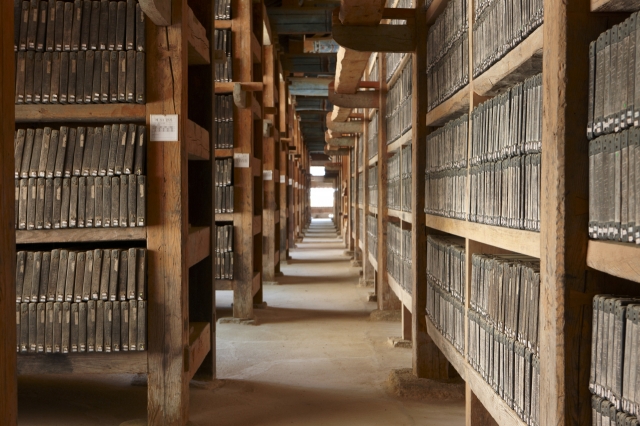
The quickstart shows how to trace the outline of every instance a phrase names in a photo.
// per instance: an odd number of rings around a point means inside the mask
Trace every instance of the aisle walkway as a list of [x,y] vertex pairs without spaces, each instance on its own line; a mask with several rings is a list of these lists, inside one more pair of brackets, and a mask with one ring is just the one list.
[[[228,324],[218,325],[218,377],[223,379],[223,386],[213,391],[192,390],[191,419],[198,425],[238,426],[261,425],[400,425],[454,426],[464,424],[464,404],[432,404],[403,400],[387,395],[383,386],[391,369],[411,367],[411,353],[410,349],[394,349],[387,345],[387,337],[399,334],[400,323],[370,322],[369,315],[376,305],[365,301],[369,289],[358,287],[358,269],[352,267],[330,221],[314,221],[305,238],[291,254],[292,258],[282,269],[284,276],[279,279],[280,286],[265,286],[264,298],[269,308],[255,311],[259,326]],[[231,292],[218,292],[219,314],[230,315]]]

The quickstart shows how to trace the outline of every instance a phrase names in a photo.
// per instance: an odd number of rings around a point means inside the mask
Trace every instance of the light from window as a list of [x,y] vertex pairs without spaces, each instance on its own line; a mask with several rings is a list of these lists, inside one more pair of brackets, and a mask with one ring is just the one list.
[[311,166],[310,169],[311,175],[314,176],[325,176],[325,167],[323,166]]

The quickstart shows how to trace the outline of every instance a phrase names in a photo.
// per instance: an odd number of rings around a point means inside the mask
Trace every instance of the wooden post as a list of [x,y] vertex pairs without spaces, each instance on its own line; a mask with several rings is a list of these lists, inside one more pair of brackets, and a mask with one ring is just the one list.
[[0,285],[0,332],[3,342],[0,346],[0,417],[5,425],[12,426],[17,423],[17,376],[16,353],[15,282],[15,271],[16,257],[15,253],[14,206],[14,155],[13,144],[15,112],[14,102],[15,98],[15,58],[13,49],[14,35],[14,23],[12,2],[4,1],[0,7],[0,20],[3,24],[0,30],[0,115],[2,122],[0,129],[0,143],[2,150],[0,173],[0,202],[2,206],[0,210],[0,266],[1,270]]
[[540,413],[540,425],[582,425],[591,422],[588,387],[590,354],[589,339],[584,337],[583,330],[590,328],[591,298],[584,293],[587,242],[588,202],[588,143],[586,138],[589,68],[587,64],[589,42],[594,40],[607,26],[606,19],[590,12],[590,2],[579,0],[558,1],[544,0],[543,112],[542,144],[541,229],[540,360]]
[[411,341],[412,339],[412,326],[413,322],[412,315],[408,308],[403,305],[401,309],[402,329],[402,337],[401,335],[402,340]]
[[[263,135],[263,177],[264,181],[263,228],[263,277],[263,281],[274,282],[276,265],[276,240],[280,237],[276,233],[276,214],[278,214],[278,201],[276,197],[276,185],[280,184],[275,182],[276,174],[276,156],[280,154],[276,150],[276,143],[274,135],[275,130],[271,129],[270,135]],[[276,74],[274,49],[272,45],[263,47],[264,56],[263,79],[264,84],[263,99],[265,107],[275,107]],[[276,114],[268,114],[264,117],[275,125],[276,119]]]
[[179,142],[148,142],[148,186],[154,190],[148,191],[148,223],[147,232],[149,296],[148,319],[148,421],[150,425],[185,425],[189,416],[189,393],[184,354],[189,342],[187,243],[188,227],[188,210],[187,159],[185,133],[187,118],[187,76],[182,74],[187,68],[187,37],[183,37],[183,23],[187,15],[187,3],[180,0],[172,0],[172,25],[168,27],[157,27],[151,21],[147,21],[148,63],[155,65],[147,67],[147,127],[150,114],[179,114]]
[[478,399],[471,389],[468,383],[465,383],[465,426],[498,426],[498,424]]
[[[416,13],[416,32],[417,48],[412,60],[413,74],[413,83],[412,110],[413,114],[412,181],[412,260],[413,290],[412,295],[413,329],[412,333],[413,369],[414,374],[420,378],[443,379],[448,377],[448,362],[427,333],[426,320],[425,316],[427,289],[425,268],[426,264],[426,231],[424,210],[425,206],[424,195],[425,191],[426,143],[427,130],[425,121],[426,113],[427,86],[426,69],[426,51],[427,29],[425,13]],[[417,10],[423,10],[424,0],[419,0],[417,4]]]

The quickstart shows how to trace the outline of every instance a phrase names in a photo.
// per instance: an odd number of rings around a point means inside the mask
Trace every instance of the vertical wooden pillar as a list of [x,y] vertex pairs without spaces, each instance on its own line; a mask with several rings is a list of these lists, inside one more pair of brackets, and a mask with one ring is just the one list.
[[426,122],[427,77],[426,72],[426,46],[427,34],[426,15],[424,11],[424,0],[418,0],[416,18],[416,39],[418,40],[412,62],[413,72],[413,84],[412,107],[413,118],[412,163],[412,264],[413,286],[412,298],[413,328],[412,332],[413,372],[418,378],[443,379],[448,377],[448,362],[427,333],[425,312],[427,291],[426,278],[426,232],[424,207],[426,152],[426,137],[427,133]]
[[498,423],[493,418],[476,396],[471,389],[468,383],[465,383],[465,426],[498,426]]
[[150,45],[147,54],[147,63],[155,65],[147,67],[147,126],[150,114],[179,114],[179,142],[148,142],[148,186],[154,190],[148,191],[148,223],[147,232],[149,296],[148,411],[149,425],[185,425],[188,419],[189,394],[184,355],[188,342],[189,331],[188,310],[188,274],[186,246],[188,231],[188,179],[186,146],[184,132],[187,119],[187,77],[182,74],[187,68],[187,37],[183,35],[183,23],[187,15],[187,2],[179,0],[172,0],[172,25],[168,27],[156,27],[151,21],[147,20],[147,39]]
[[[280,210],[280,259],[281,263],[286,261],[289,255],[288,234],[288,219],[287,215],[288,209],[288,205],[287,201],[288,197],[287,193],[289,172],[288,171],[288,143],[282,139],[289,136],[288,127],[288,95],[286,81],[279,79],[278,87],[279,93],[279,122],[280,140],[279,144],[280,166],[280,179],[278,184],[280,185],[280,202],[279,206]],[[281,75],[282,73],[282,68],[279,62],[279,69]]]
[[412,315],[408,308],[402,304],[401,310],[402,318],[401,316],[402,322],[402,339],[410,341],[412,340],[412,326],[413,322]]
[[590,354],[589,339],[582,333],[589,328],[591,301],[584,292],[587,242],[588,204],[588,142],[586,137],[588,93],[588,46],[606,27],[606,20],[590,12],[590,2],[582,0],[544,0],[544,9],[543,106],[542,150],[541,246],[540,345],[541,356],[540,363],[540,425],[582,425],[591,422],[588,387]]
[[2,25],[0,29],[0,115],[2,122],[0,129],[1,158],[0,163],[0,202],[2,207],[0,211],[0,334],[2,341],[0,348],[0,418],[3,424],[14,426],[17,421],[17,387],[15,295],[15,269],[16,259],[14,219],[14,146],[13,139],[14,133],[15,109],[14,105],[15,97],[15,59],[13,47],[14,39],[14,29],[13,6],[11,2],[5,0],[0,7],[0,21]]
[[[263,225],[262,229],[263,235],[263,281],[275,282],[276,252],[276,239],[280,237],[276,232],[276,214],[278,214],[278,200],[276,200],[276,185],[280,184],[275,182],[276,172],[276,155],[280,155],[276,150],[276,142],[274,136],[274,130],[272,127],[269,134],[263,136],[263,171],[264,184]],[[270,45],[263,48],[264,55],[263,78],[264,87],[263,94],[264,107],[275,107],[276,73],[275,64],[274,47]],[[271,124],[275,124],[276,114],[265,114],[265,120],[271,120]]]

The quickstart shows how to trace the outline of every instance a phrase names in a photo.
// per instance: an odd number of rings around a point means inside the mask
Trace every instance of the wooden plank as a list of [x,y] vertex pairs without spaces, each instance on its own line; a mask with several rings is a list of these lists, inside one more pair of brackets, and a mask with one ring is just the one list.
[[362,52],[369,52],[373,51],[384,52],[413,52],[416,47],[415,25],[408,21],[406,25],[393,25],[381,24],[376,26],[360,25],[342,25],[339,20],[333,19],[332,35],[335,41],[342,47],[352,50]]
[[189,230],[187,245],[187,263],[188,267],[192,267],[203,260],[211,254],[211,227],[191,227]]
[[148,192],[148,218],[149,228],[147,233],[149,298],[148,311],[148,421],[149,425],[185,424],[188,418],[189,404],[189,382],[186,377],[184,351],[188,344],[188,303],[189,299],[187,258],[188,210],[188,164],[184,130],[188,115],[187,106],[187,38],[182,29],[187,23],[187,4],[178,0],[172,0],[170,28],[158,27],[151,22],[147,22],[147,63],[155,65],[147,67],[147,114],[177,114],[181,119],[178,129],[178,142],[149,142],[147,168],[149,188],[154,188]]
[[233,20],[215,20],[215,29],[232,29],[233,27]]
[[539,425],[568,425],[587,424],[591,421],[590,396],[588,388],[591,342],[586,336],[590,336],[592,301],[585,282],[588,235],[585,231],[588,227],[588,142],[584,130],[587,124],[589,70],[580,58],[588,58],[589,43],[610,26],[610,21],[590,12],[590,2],[581,0],[545,0],[544,47],[542,82],[543,115],[542,126],[542,139],[546,143],[542,151],[541,214],[541,246],[544,250],[541,256],[540,311],[540,390],[540,414]]
[[539,27],[524,40],[516,46],[499,61],[479,76],[473,79],[473,91],[479,95],[484,96],[493,96],[534,75],[539,74],[542,70],[543,30],[543,25]]
[[16,244],[38,244],[88,242],[123,241],[142,241],[146,239],[147,235],[147,227],[134,227],[132,228],[85,228],[65,229],[43,230],[36,230],[32,231],[22,230],[15,231],[16,239]]
[[639,6],[636,0],[591,0],[591,12],[634,12],[639,10]]
[[187,24],[186,30],[188,42],[188,61],[189,65],[206,65],[211,63],[209,41],[206,35],[206,31],[204,27],[197,18],[190,7],[188,7]]
[[216,291],[220,291],[229,290],[233,291],[234,287],[233,280],[215,280],[215,287]]
[[17,362],[17,369],[18,375],[81,374],[147,374],[148,370],[147,363],[148,351],[131,351],[125,352],[99,353],[101,352],[89,353],[49,354],[19,354]]
[[145,105],[137,104],[79,104],[75,105],[71,104],[61,105],[32,104],[30,105],[15,105],[15,112],[16,122],[21,123],[36,123],[49,122],[51,123],[84,122],[88,121],[105,123],[104,122],[114,123],[121,122],[144,122],[146,117],[145,112]]
[[211,341],[210,337],[211,333],[211,327],[209,322],[189,322],[189,332],[188,365],[188,380],[192,379],[200,366],[211,349]]
[[378,208],[373,206],[369,206],[368,208],[370,212],[371,213],[375,215],[379,215]]
[[427,25],[433,25],[435,21],[439,16],[445,9],[448,2],[447,0],[433,0],[426,12],[426,21]]
[[587,259],[587,266],[605,273],[622,278],[637,282],[640,282],[640,246],[630,243],[625,243],[609,241],[591,240],[588,242]]
[[251,32],[251,51],[254,63],[262,63],[262,46],[258,40],[253,32]]
[[228,222],[233,221],[233,213],[216,213],[215,218],[216,222]]
[[210,147],[209,132],[191,120],[187,120],[186,135],[187,151],[189,160],[205,161],[210,159]]
[[342,47],[338,51],[337,57],[335,81],[335,86],[334,90],[338,93],[348,94],[349,93],[355,93],[359,86],[360,80],[369,61],[371,52],[360,52]]
[[427,113],[426,118],[426,126],[441,126],[454,119],[468,112],[469,106],[470,87],[467,85],[456,93],[450,98]]
[[368,165],[371,166],[375,165],[378,161],[378,154],[376,154],[376,155],[369,159],[368,161]]
[[399,138],[390,144],[386,145],[388,153],[393,153],[400,150],[404,146],[412,142],[413,136],[413,128],[403,134],[400,138]]
[[462,237],[513,252],[519,253],[539,258],[541,253],[540,244],[540,233],[529,231],[500,227],[431,215],[427,214],[425,225],[430,228]]
[[500,426],[525,426],[525,424],[500,396],[494,392],[490,385],[485,382],[482,378],[466,361],[463,355],[458,352],[449,341],[444,338],[436,328],[429,318],[426,319],[428,334],[439,349],[444,354],[451,364],[466,382],[482,404]]
[[[226,93],[232,93],[234,89],[234,85],[238,82],[216,82],[215,85],[215,94]],[[248,92],[258,91],[262,91],[264,87],[263,82],[239,82],[240,83],[242,90]]]
[[218,158],[224,158],[233,157],[233,149],[215,149],[215,157]]
[[16,358],[15,279],[15,231],[12,225],[15,217],[12,182],[15,174],[10,170],[14,167],[13,138],[15,127],[14,121],[15,115],[14,105],[15,95],[15,55],[13,49],[14,31],[13,4],[5,0],[0,6],[0,72],[0,119],[2,123],[0,130],[0,224],[0,262],[0,334],[4,342],[0,345],[0,417],[7,426],[16,426],[18,413],[17,398]]
[[407,223],[412,223],[412,214],[411,212],[407,212],[391,209],[387,209],[387,212],[388,216],[397,218]]
[[330,150],[334,148],[353,148],[355,145],[355,136],[349,137],[329,137],[328,132],[325,136],[325,140],[327,144],[327,148]]
[[369,261],[374,269],[377,271],[378,271],[378,268],[377,261],[369,251],[368,253],[368,257]]
[[389,274],[387,274],[387,277],[390,289],[391,289],[401,302],[403,306],[413,313],[413,307],[412,298],[410,294]]
[[157,26],[171,26],[171,0],[139,0],[140,7],[147,17]]
[[333,89],[333,84],[329,84],[328,99],[331,104],[345,108],[372,108],[376,109],[379,108],[379,92],[370,90],[358,91],[354,93],[344,94],[346,93],[336,93]]
[[381,0],[368,1],[364,0],[341,0],[341,5],[339,13],[339,20],[345,25],[352,25],[356,24],[363,25],[374,25],[379,23],[383,16],[385,1]]
[[[363,133],[365,122],[364,120],[351,121],[345,122],[337,122],[332,120],[331,117],[332,113],[327,113],[326,124],[328,129],[336,132],[345,133]],[[379,92],[374,92],[379,98],[380,94]]]
[[334,108],[332,112],[331,113],[331,117],[332,121],[337,122],[345,122],[350,117],[352,113],[352,109],[350,108],[344,108],[336,106],[334,106]]

